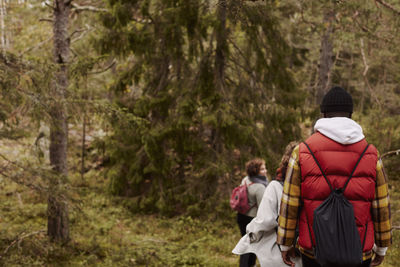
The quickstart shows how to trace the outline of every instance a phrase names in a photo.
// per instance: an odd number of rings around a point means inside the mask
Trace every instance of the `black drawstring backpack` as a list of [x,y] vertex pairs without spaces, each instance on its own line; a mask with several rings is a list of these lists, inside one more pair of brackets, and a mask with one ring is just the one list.
[[[304,142],[314,159],[331,190],[330,194],[324,202],[314,210],[314,215],[313,228],[315,239],[315,247],[313,246],[317,262],[322,266],[356,266],[362,263],[362,252],[367,231],[365,231],[363,243],[361,244],[360,237],[356,226],[353,206],[344,195],[345,190],[357,167],[369,145],[365,148],[352,171],[343,188],[333,188],[322,169],[315,156],[308,145]],[[313,245],[313,239],[309,228],[311,242]],[[307,224],[310,228],[308,221],[307,217]]]

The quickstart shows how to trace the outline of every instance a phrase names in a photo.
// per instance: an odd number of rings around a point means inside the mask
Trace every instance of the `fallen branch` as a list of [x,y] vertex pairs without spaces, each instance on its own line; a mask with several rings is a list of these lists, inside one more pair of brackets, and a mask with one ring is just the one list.
[[16,244],[20,245],[21,242],[25,239],[29,237],[38,234],[43,233],[46,231],[44,230],[41,230],[33,232],[23,235],[24,234],[23,232],[21,236],[17,236],[16,239],[14,239],[8,247],[3,251],[2,255],[0,255],[0,258],[2,258],[9,250],[11,248]]
[[393,226],[393,228],[392,226],[393,230],[400,230],[400,226]]
[[382,154],[381,158],[383,158],[387,156],[390,156],[396,154],[394,155],[399,155],[400,153],[400,149],[397,150],[385,152],[386,153]]
[[376,0],[374,1],[379,3],[385,7],[391,10],[398,15],[400,15],[400,10],[397,9],[388,3],[387,3],[383,0]]

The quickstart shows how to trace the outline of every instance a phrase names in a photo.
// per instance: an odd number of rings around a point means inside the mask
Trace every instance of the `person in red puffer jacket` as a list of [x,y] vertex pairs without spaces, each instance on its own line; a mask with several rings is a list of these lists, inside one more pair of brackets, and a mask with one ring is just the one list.
[[[321,266],[316,262],[313,250],[315,243],[313,228],[313,212],[329,195],[331,191],[328,184],[317,166],[306,145],[302,143],[293,150],[287,171],[281,203],[277,240],[281,247],[282,258],[287,265],[294,266],[290,259],[289,250],[296,242],[302,256],[303,267]],[[353,176],[348,185],[344,194],[353,206],[356,224],[362,244],[363,258],[362,266],[376,266],[382,263],[387,249],[392,240],[390,207],[387,181],[381,160],[377,149],[371,144],[361,159]],[[334,188],[342,188],[367,144],[361,126],[351,119],[353,108],[352,96],[340,87],[333,87],[324,97],[320,107],[323,117],[317,121],[314,127],[315,133],[305,141],[309,146],[325,173],[327,178]],[[299,240],[294,240],[297,225],[299,230]]]

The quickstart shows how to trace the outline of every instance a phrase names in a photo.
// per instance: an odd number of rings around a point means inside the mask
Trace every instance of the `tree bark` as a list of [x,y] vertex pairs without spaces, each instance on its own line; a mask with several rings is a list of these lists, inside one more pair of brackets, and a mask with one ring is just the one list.
[[5,23],[6,11],[6,4],[5,0],[0,0],[0,24],[1,34],[0,39],[3,58],[4,57],[6,56],[6,50],[7,42],[6,37],[7,39]]
[[70,1],[62,0],[54,0],[54,22],[53,26],[54,42],[54,60],[57,68],[51,87],[51,95],[53,101],[50,107],[51,122],[50,133],[50,162],[56,175],[51,182],[51,190],[48,200],[48,234],[51,240],[59,242],[67,242],[69,239],[69,230],[68,207],[65,196],[62,191],[62,186],[68,175],[67,168],[67,145],[68,133],[67,120],[66,93],[68,85],[68,69],[69,51],[68,20],[70,9]]
[[[218,3],[217,12],[218,24],[216,30],[216,40],[215,63],[215,83],[216,89],[220,94],[225,95],[225,71],[226,57],[226,53],[228,49],[227,44],[227,30],[226,26],[227,14],[227,0],[219,0]],[[218,128],[214,128],[211,132],[212,132],[212,136],[211,140],[212,142],[212,146],[218,154],[222,152],[222,140],[220,132]],[[215,108],[219,107],[219,102],[217,102]]]
[[225,84],[225,66],[227,47],[227,30],[226,26],[227,12],[227,0],[219,0],[218,3],[217,13],[218,21],[219,25],[217,26],[216,37],[217,44],[216,45],[215,67],[216,75],[216,81],[218,86],[220,90],[224,90]]
[[323,23],[326,27],[325,33],[323,35],[321,41],[320,59],[319,72],[319,76],[317,88],[316,100],[316,104],[320,104],[324,96],[327,92],[331,86],[331,71],[333,63],[333,58],[332,60],[333,52],[333,45],[331,40],[333,32],[333,25],[335,16],[335,12],[333,9],[325,12],[324,16]]
[[86,135],[87,117],[86,110],[84,107],[83,114],[82,139],[81,158],[81,177],[82,181],[84,180],[85,166],[85,160],[86,152],[85,154],[86,148]]

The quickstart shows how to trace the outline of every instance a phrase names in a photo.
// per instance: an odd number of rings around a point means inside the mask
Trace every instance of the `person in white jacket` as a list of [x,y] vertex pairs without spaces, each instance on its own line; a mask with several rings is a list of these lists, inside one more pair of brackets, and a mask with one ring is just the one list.
[[[246,227],[256,215],[262,199],[265,189],[268,184],[267,176],[267,170],[265,166],[265,160],[258,158],[256,158],[251,160],[246,163],[246,168],[247,176],[242,179],[241,185],[247,184],[247,191],[248,203],[251,208],[244,214],[237,212],[237,222],[242,236],[246,235]],[[250,267],[255,265],[256,261],[256,255],[252,253],[244,253],[246,254],[241,254],[239,264],[240,267]]]
[[[278,224],[277,220],[279,213],[281,198],[283,190],[283,182],[287,167],[290,155],[293,149],[298,143],[296,142],[291,142],[287,147],[278,169],[275,180],[271,181],[264,192],[256,217],[247,225],[246,234],[240,240],[232,252],[237,255],[241,255],[249,253],[253,253],[256,255],[261,267],[286,267],[286,266],[282,259],[280,249],[276,242],[277,233],[276,232]],[[302,266],[300,258],[293,258],[296,267],[300,267]]]

